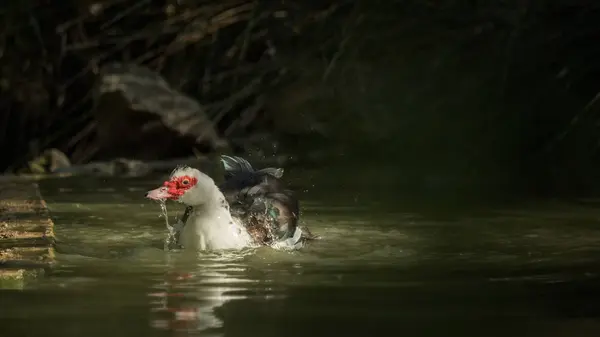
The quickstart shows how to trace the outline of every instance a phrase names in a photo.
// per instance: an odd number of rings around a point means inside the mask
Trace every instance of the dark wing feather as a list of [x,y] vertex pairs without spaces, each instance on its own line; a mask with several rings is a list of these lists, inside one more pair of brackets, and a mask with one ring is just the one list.
[[241,172],[254,172],[252,165],[246,160],[244,158],[233,156],[221,155],[221,161],[225,170],[225,172],[231,174],[235,174]]
[[283,168],[264,168],[260,170],[255,171],[251,164],[244,158],[234,156],[222,155],[221,158],[221,162],[224,168],[226,177],[234,176],[245,172],[247,173],[254,172],[258,173],[262,175],[264,174],[271,175],[276,178],[281,178],[284,172]]
[[265,243],[287,238],[292,236],[296,228],[299,216],[299,206],[298,201],[293,191],[285,189],[284,184],[280,179],[283,174],[283,168],[267,168],[255,171],[247,160],[239,157],[222,156],[221,160],[225,170],[225,181],[219,187],[227,199],[232,214],[242,219],[248,229],[258,241]]
[[283,168],[263,168],[265,169],[258,170],[257,173],[262,173],[270,175],[276,178],[280,178],[283,176],[284,170]]

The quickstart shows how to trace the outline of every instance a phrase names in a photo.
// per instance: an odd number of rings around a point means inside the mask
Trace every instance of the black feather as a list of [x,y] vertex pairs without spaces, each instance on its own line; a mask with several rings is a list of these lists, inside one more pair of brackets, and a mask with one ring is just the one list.
[[292,236],[298,224],[300,208],[298,200],[294,192],[286,188],[281,178],[284,170],[280,168],[266,168],[256,171],[248,161],[240,157],[222,156],[221,158],[225,171],[225,180],[219,187],[225,196],[230,206],[231,213],[243,220],[246,226],[257,226],[262,228],[267,235],[265,243],[288,238]]

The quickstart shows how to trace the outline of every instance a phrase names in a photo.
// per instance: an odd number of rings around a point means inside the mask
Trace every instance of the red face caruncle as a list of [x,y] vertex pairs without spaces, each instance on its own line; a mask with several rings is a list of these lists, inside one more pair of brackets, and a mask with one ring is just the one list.
[[188,190],[197,184],[197,178],[190,176],[185,175],[183,176],[179,176],[171,178],[171,180],[163,182],[163,186],[167,189],[168,194],[170,195],[169,199],[176,200],[184,194]]

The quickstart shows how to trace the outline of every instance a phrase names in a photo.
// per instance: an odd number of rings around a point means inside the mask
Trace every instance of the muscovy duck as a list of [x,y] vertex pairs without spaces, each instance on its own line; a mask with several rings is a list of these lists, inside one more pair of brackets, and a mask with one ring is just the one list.
[[300,248],[305,241],[317,238],[306,229],[302,230],[298,225],[299,213],[299,203],[293,191],[286,189],[282,181],[283,168],[267,168],[255,171],[248,161],[240,157],[222,156],[221,161],[225,170],[225,181],[218,187],[212,178],[196,169],[188,167],[180,167],[174,170],[169,178],[162,186],[147,193],[145,197],[155,200],[174,200],[188,206],[180,223],[178,243],[186,249],[205,250],[236,249],[253,246],[268,245],[275,248],[294,249]]

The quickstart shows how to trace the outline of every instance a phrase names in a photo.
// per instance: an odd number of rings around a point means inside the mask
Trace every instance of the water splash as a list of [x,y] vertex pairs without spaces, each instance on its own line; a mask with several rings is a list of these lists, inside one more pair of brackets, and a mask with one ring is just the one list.
[[170,247],[176,242],[176,231],[174,227],[169,224],[167,208],[165,200],[161,200],[160,203],[161,212],[161,216],[165,219],[165,222],[168,233],[165,239],[164,244],[164,249],[165,251],[169,251]]

